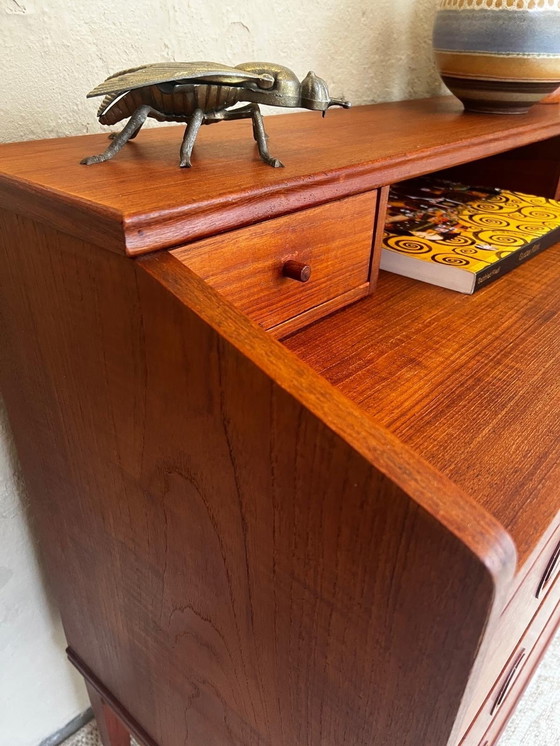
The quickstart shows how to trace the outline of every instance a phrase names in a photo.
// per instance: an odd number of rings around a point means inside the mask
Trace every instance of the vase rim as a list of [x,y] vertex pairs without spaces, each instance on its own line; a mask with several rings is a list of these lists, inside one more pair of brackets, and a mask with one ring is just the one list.
[[439,10],[494,10],[511,11],[560,10],[560,0],[440,0],[439,5]]

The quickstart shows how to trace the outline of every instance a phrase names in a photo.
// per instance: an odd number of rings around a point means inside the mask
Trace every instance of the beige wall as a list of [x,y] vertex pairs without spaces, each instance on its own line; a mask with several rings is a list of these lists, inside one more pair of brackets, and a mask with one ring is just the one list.
[[85,93],[111,73],[147,61],[208,59],[229,64],[256,59],[279,62],[303,76],[310,68],[329,82],[333,95],[343,95],[356,104],[426,95],[439,86],[431,57],[431,24],[436,0],[285,0],[281,3],[250,0],[242,2],[199,0],[0,0],[0,53],[2,81],[0,104],[0,138],[5,141],[78,134],[99,129],[94,119],[98,101],[85,101]]
[[[0,0],[0,141],[24,140],[98,131],[95,113],[98,101],[86,101],[85,93],[113,72],[145,62],[206,59],[232,64],[254,59],[284,63],[302,77],[310,68],[329,82],[331,95],[346,97],[355,104],[427,95],[441,89],[431,58],[431,27],[436,0],[288,0],[276,3],[253,0],[241,2],[201,0]],[[64,656],[60,624],[45,591],[25,513],[20,480],[7,429],[0,418],[0,664],[0,746],[35,746],[87,706],[82,688],[71,678]]]

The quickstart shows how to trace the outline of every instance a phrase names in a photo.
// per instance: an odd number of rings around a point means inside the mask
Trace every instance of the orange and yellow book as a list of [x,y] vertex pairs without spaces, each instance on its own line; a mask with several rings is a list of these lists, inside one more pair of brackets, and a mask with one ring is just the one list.
[[508,272],[536,254],[560,240],[560,202],[547,198],[494,188],[474,187],[430,177],[422,177],[394,185],[391,189],[382,250],[381,268],[389,271],[461,292],[470,294]]

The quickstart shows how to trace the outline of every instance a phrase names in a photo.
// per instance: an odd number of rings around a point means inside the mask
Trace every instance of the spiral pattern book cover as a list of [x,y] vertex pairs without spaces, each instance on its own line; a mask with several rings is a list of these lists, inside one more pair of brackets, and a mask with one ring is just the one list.
[[476,187],[430,177],[423,177],[391,186],[380,268],[470,294],[560,240],[560,202],[548,198],[494,188]]

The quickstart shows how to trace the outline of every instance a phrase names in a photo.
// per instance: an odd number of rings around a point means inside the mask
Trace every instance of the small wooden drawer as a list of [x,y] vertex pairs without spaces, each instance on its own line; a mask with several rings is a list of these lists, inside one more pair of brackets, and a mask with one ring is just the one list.
[[290,332],[323,315],[369,293],[372,259],[373,230],[377,200],[377,191],[340,200],[199,241],[172,251],[173,255],[204,279],[260,325],[279,336]]

